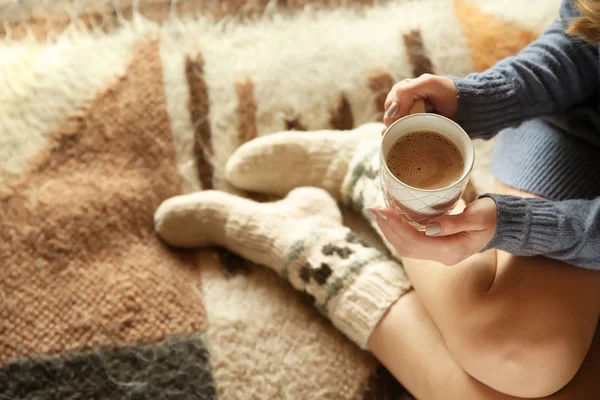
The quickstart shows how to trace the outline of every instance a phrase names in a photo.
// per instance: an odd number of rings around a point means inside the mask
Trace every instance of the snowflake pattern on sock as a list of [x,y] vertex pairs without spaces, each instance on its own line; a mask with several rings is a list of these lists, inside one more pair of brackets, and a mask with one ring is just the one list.
[[383,199],[381,193],[381,187],[379,177],[379,172],[380,164],[379,155],[380,141],[365,141],[363,147],[357,151],[349,165],[348,172],[341,189],[342,194],[342,198],[346,204],[356,211],[361,212],[363,216],[368,217],[365,212],[367,207],[377,204],[383,204]]
[[329,306],[331,301],[353,283],[356,278],[362,274],[363,270],[379,260],[385,260],[387,256],[376,249],[369,246],[345,226],[334,229],[323,228],[315,230],[308,235],[298,239],[292,243],[288,252],[281,273],[295,288],[304,293],[304,298],[315,306],[325,316],[329,318]]

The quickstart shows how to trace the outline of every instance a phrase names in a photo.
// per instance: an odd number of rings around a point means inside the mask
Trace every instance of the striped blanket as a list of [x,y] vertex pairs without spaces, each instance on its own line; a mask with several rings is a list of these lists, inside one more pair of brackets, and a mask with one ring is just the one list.
[[[232,191],[222,178],[225,160],[243,141],[283,130],[347,129],[381,118],[383,100],[394,81],[424,73],[463,75],[484,69],[527,45],[555,16],[559,0],[416,0],[388,1],[366,0],[88,0],[0,0],[0,305],[0,399],[397,399],[411,397],[370,354],[360,351],[306,304],[275,274],[223,250],[175,251],[162,244],[153,231],[153,212],[164,199],[177,194],[211,188]],[[478,163],[473,182],[480,191],[490,187],[486,166],[493,143],[477,143]]]

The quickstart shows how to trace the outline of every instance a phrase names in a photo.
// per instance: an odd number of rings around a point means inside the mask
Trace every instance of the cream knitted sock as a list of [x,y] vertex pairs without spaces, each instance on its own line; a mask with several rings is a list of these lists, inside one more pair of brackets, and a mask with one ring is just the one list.
[[380,252],[364,243],[348,228],[342,225],[340,212],[334,200],[325,191],[315,188],[299,188],[291,191],[283,200],[271,203],[259,203],[219,191],[203,191],[166,200],[155,213],[155,230],[170,245],[182,247],[194,247],[215,245],[222,246],[254,262],[270,267],[290,282],[292,286],[312,299],[317,309],[330,320],[341,331],[362,348],[366,349],[369,336],[378,322],[391,305],[411,287],[401,265]]
[[377,176],[379,169],[379,149],[381,132],[384,125],[379,123],[368,123],[351,131],[283,132],[258,138],[244,144],[229,158],[226,167],[226,178],[233,185],[243,190],[282,195],[297,187],[310,186],[323,188],[341,202],[361,212],[367,217],[365,208],[376,203],[382,204],[379,180]]

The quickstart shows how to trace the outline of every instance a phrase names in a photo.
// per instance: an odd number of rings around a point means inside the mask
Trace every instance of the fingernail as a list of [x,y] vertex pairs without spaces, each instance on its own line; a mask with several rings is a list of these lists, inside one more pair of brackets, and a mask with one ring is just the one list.
[[368,217],[368,219],[372,221],[376,221],[377,217],[373,209],[367,208],[366,211],[366,213]]
[[381,219],[385,221],[386,219],[387,221],[387,217],[381,210],[377,209],[378,210],[375,210],[378,215]]
[[393,102],[389,108],[386,113],[386,117],[391,118],[393,118],[396,114],[399,108],[399,107],[398,103],[394,102]]
[[441,232],[441,224],[437,222],[427,225],[425,228],[425,232],[427,236],[430,236],[438,234]]

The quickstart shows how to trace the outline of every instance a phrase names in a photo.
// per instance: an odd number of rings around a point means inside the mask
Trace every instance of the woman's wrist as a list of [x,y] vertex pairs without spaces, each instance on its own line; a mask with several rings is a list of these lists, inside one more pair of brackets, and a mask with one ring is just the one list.
[[528,256],[542,254],[550,247],[560,223],[551,203],[541,199],[516,197],[507,195],[486,194],[480,197],[490,197],[496,202],[497,210],[497,228],[494,236],[486,248],[497,248],[518,255]]

